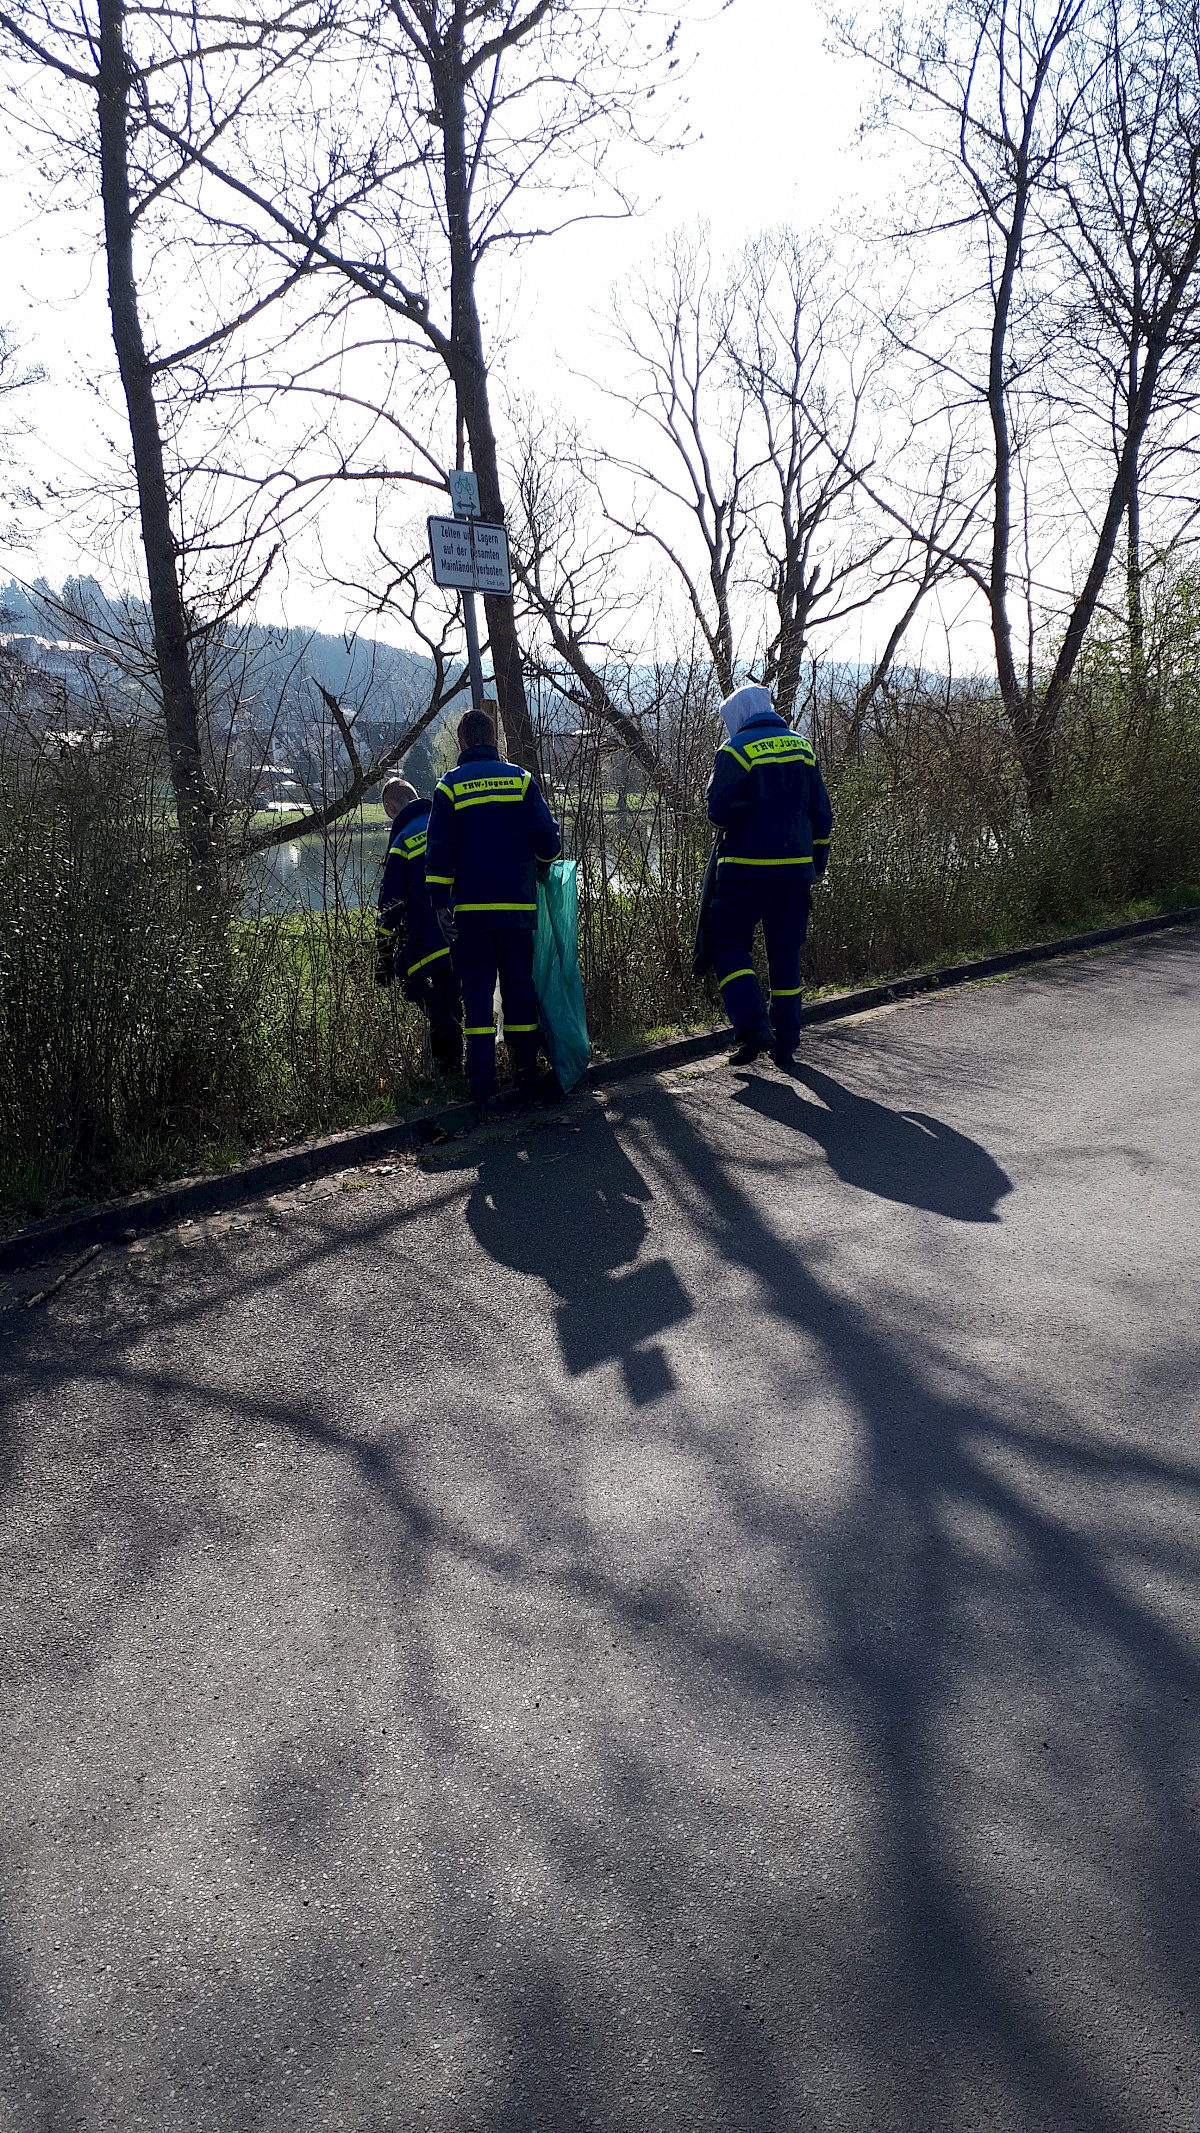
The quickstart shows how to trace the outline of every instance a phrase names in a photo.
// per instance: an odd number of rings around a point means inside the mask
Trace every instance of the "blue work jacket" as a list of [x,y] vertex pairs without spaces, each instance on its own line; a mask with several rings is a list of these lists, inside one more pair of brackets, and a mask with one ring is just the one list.
[[718,889],[736,879],[751,879],[758,869],[777,881],[791,876],[808,883],[825,873],[832,826],[831,804],[812,747],[771,710],[756,715],[718,750],[707,792],[707,815],[721,830],[717,854]]
[[379,912],[376,931],[377,944],[392,947],[396,975],[407,980],[449,955],[433,912],[426,883],[426,842],[430,803],[422,798],[410,803],[394,820],[379,895]]
[[504,761],[494,745],[464,749],[456,766],[436,786],[428,827],[426,879],[434,907],[451,904],[458,924],[534,929],[537,910],[536,865],[556,859],[562,847],[559,829],[532,774]]

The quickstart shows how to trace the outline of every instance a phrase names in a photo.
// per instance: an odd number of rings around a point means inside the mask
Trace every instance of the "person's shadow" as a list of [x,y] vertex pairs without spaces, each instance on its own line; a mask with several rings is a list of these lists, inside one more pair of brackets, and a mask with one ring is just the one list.
[[[1012,1190],[1010,1178],[981,1145],[937,1119],[916,1111],[895,1111],[847,1089],[830,1077],[807,1064],[795,1063],[784,1082],[754,1076],[733,1100],[810,1138],[823,1148],[831,1168],[845,1183],[878,1196],[964,1222],[998,1222],[997,1203]],[[801,1085],[821,1101],[806,1101]]]
[[466,1211],[466,1222],[482,1247],[495,1261],[543,1279],[560,1301],[554,1319],[566,1370],[574,1377],[609,1359],[619,1359],[632,1400],[643,1405],[673,1388],[675,1381],[668,1359],[654,1336],[689,1317],[694,1306],[665,1258],[633,1265],[646,1234],[645,1204],[651,1191],[602,1118],[593,1117],[568,1149],[548,1137],[524,1149],[509,1148],[484,1161]]

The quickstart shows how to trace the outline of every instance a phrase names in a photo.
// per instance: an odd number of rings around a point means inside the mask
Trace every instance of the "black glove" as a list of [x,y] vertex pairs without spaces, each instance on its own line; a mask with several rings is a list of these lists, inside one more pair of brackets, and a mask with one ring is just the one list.
[[535,864],[537,881],[542,884],[547,883],[550,877],[551,869],[554,862],[537,860]]
[[448,946],[453,947],[457,941],[458,933],[453,907],[448,904],[435,907],[435,915],[442,936]]

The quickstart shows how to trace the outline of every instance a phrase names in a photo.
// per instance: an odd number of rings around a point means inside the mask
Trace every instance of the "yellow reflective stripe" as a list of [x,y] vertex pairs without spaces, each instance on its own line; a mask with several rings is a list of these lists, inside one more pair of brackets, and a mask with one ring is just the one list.
[[464,1031],[465,1036],[495,1036],[494,1022],[483,1026],[465,1026]]
[[771,998],[777,998],[797,996],[802,993],[802,987],[798,986],[794,988],[783,988],[771,986]]
[[520,1033],[532,1033],[538,1030],[540,1026],[538,1023],[523,1025],[505,1021],[505,1032]]
[[377,922],[376,929],[377,938],[391,939],[395,930],[396,929],[381,922]]
[[532,774],[525,770],[523,775],[522,796],[527,792],[531,779]]
[[456,912],[510,911],[537,911],[536,903],[522,902],[470,903],[458,902],[455,906]]
[[415,963],[408,966],[408,975],[413,975],[435,961],[449,955],[450,951],[448,947],[443,947]]
[[427,840],[424,833],[419,836],[403,840],[400,848],[408,858],[412,858],[425,851]]
[[444,876],[433,874],[426,874],[426,880],[427,884],[452,886],[454,878],[453,876]]
[[444,779],[441,779],[434,790],[442,793],[453,802],[454,795],[452,786]]
[[473,796],[492,797],[523,798],[527,774],[518,773],[463,780],[447,787],[456,806],[470,804]]
[[722,745],[718,753],[728,753],[733,756],[743,769],[748,770],[750,766],[746,758],[730,741]]
[[815,763],[815,756],[810,745],[800,737],[792,734],[779,734],[744,743],[744,755],[752,763],[772,758],[786,760],[799,758],[811,765]]
[[811,855],[799,857],[761,858],[745,857],[738,855],[720,855],[717,865],[734,864],[762,867],[773,866],[805,866],[814,864]]
[[523,792],[509,789],[491,792],[456,802],[456,808],[460,811],[482,804],[520,804],[524,797]]
[[813,840],[814,845],[827,845],[830,841],[830,835],[822,837],[814,837]]
[[719,988],[723,988],[738,978],[746,976],[754,977],[755,973],[751,967],[737,970],[718,980]]

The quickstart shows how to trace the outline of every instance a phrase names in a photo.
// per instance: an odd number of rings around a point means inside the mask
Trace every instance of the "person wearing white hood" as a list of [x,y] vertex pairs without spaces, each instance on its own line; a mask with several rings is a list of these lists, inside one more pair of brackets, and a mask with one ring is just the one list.
[[[780,1067],[792,1064],[800,1028],[801,998],[800,965],[813,882],[824,875],[830,846],[833,813],[813,748],[775,713],[766,687],[745,684],[720,706],[729,740],[718,750],[707,793],[707,813],[719,830],[714,891],[703,921],[725,1008],[734,1027],[733,1064],[747,1064],[767,1049]],[[762,922],[771,988],[769,1013],[752,964],[752,936]]]

